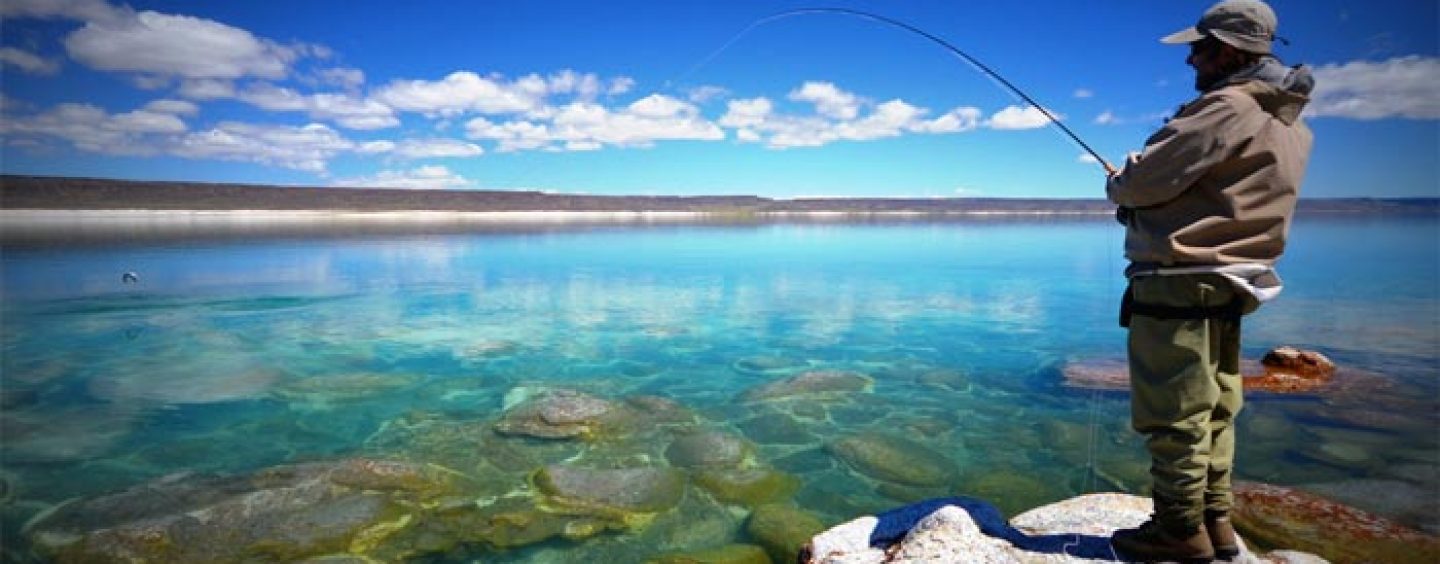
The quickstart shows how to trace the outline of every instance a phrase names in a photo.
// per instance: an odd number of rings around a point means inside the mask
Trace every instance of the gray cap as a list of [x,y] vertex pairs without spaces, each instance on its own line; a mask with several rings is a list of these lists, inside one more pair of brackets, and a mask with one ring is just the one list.
[[1206,11],[1196,25],[1162,38],[1161,42],[1169,44],[1188,44],[1210,36],[1243,51],[1261,54],[1270,54],[1278,23],[1274,11],[1261,0],[1226,0],[1216,4]]

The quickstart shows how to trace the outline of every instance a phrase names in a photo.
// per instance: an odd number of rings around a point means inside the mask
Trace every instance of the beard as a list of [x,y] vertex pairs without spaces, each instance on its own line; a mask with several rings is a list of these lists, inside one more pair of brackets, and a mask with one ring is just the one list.
[[1198,92],[1206,92],[1210,90],[1228,77],[1230,73],[1222,72],[1212,72],[1206,73],[1197,71],[1194,84],[1195,88]]

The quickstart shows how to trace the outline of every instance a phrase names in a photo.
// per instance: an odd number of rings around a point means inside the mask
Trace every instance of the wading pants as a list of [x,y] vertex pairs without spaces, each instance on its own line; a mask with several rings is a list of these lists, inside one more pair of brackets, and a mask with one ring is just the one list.
[[[1146,436],[1151,465],[1156,522],[1173,530],[1194,530],[1202,523],[1204,510],[1228,512],[1232,505],[1231,479],[1235,447],[1234,421],[1244,402],[1239,372],[1240,318],[1177,319],[1146,316],[1137,311],[1130,319],[1128,345],[1131,388],[1132,426]],[[1135,303],[1179,308],[1220,308],[1236,299],[1250,299],[1221,277],[1211,274],[1137,276],[1130,281]]]

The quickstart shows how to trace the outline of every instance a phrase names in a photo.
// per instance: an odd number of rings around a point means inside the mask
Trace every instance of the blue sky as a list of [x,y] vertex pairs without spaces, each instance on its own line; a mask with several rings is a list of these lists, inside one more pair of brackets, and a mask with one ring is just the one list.
[[[1212,2],[1135,0],[998,2],[592,1],[462,2],[434,1],[162,2],[108,3],[102,0],[6,0],[0,4],[0,129],[5,173],[299,185],[511,189],[600,194],[752,194],[768,196],[1021,197],[1103,197],[1101,169],[1036,113],[976,71],[923,39],[867,20],[827,14],[790,17],[751,27],[760,18],[791,9],[824,5],[871,11],[916,25],[959,46],[1020,85],[1112,162],[1139,146],[1169,112],[1194,95],[1185,48],[1159,44],[1158,38],[1193,23]],[[1282,60],[1314,66],[1319,84],[1308,117],[1318,139],[1302,194],[1307,197],[1440,196],[1440,3],[1427,0],[1278,0]]]

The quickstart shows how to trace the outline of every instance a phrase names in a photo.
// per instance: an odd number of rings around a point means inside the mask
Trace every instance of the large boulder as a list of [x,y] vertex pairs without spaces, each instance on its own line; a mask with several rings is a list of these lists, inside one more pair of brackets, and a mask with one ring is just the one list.
[[873,379],[860,373],[845,371],[824,370],[826,371],[808,371],[795,376],[774,381],[753,388],[745,392],[742,397],[747,402],[766,401],[804,397],[832,397],[870,390],[873,386]]
[[249,476],[171,475],[121,492],[67,504],[36,521],[26,532],[36,552],[59,561],[233,562],[264,560],[292,561],[334,553],[365,554],[385,550],[390,537],[412,525],[418,508],[455,492],[454,474],[430,466],[383,460],[352,459],[335,462],[297,464],[266,469]]
[[595,469],[556,464],[546,466],[535,473],[534,482],[550,504],[567,510],[591,513],[622,520],[634,514],[654,513],[672,508],[679,503],[684,494],[685,478],[681,471],[664,467],[638,467],[615,469]]
[[647,562],[647,564],[772,564],[771,560],[764,548],[755,545],[743,544],[732,544],[706,550],[661,555]]
[[[1116,530],[1138,526],[1150,516],[1153,507],[1149,499],[1125,494],[1090,494],[1033,509],[1005,522],[996,507],[974,498],[950,498],[926,501],[844,523],[813,537],[808,545],[808,562],[834,564],[874,564],[894,562],[975,562],[998,563],[1025,562],[1070,563],[1110,562],[1115,557],[1108,541]],[[1325,562],[1305,553],[1281,551],[1262,556],[1251,553],[1240,538],[1242,553],[1233,562],[1249,564],[1275,563],[1318,564]]]
[[557,389],[532,397],[509,409],[500,421],[495,424],[495,430],[503,434],[550,439],[570,439],[575,438],[591,440],[619,434],[634,421],[635,413],[622,404],[573,390]]
[[869,432],[842,438],[826,445],[826,450],[862,474],[880,480],[918,486],[945,486],[953,483],[958,472],[958,467],[951,459],[919,443],[898,436]]
[[674,466],[686,468],[711,467],[733,467],[739,465],[753,455],[753,447],[741,438],[729,433],[713,431],[683,434],[674,440],[667,449],[665,454],[668,461]]
[[1237,529],[1258,542],[1276,546],[1296,547],[1316,553],[1337,563],[1362,562],[1440,562],[1440,539],[1400,525],[1382,517],[1297,489],[1261,483],[1237,482],[1234,486],[1236,502],[1232,517]]
[[825,526],[819,519],[805,511],[791,505],[775,503],[763,505],[755,509],[748,520],[746,527],[747,533],[761,544],[776,562],[796,562],[802,550],[813,536],[825,530]]
[[801,486],[800,480],[794,476],[769,469],[756,468],[732,469],[712,469],[697,471],[694,477],[696,484],[708,491],[718,500],[722,502],[751,506],[780,501],[793,495]]

